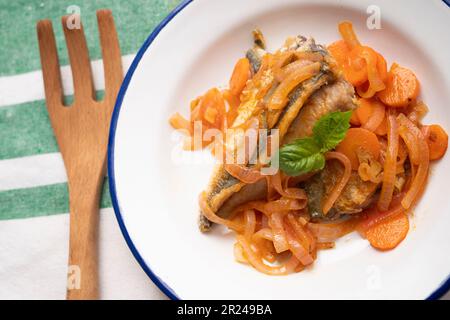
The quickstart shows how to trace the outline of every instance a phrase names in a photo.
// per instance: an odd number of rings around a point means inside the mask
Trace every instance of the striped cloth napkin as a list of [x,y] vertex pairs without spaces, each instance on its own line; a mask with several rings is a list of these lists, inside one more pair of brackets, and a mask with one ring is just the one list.
[[[128,68],[136,52],[152,30],[180,1],[176,0],[40,0],[18,1],[0,0],[0,42],[2,46],[0,53],[0,299],[64,299],[68,253],[68,237],[69,225],[67,179],[62,159],[50,125],[45,105],[43,85],[35,27],[37,20],[48,18],[52,19],[59,52],[64,89],[66,99],[70,101],[73,87],[66,49],[60,21],[61,16],[70,13],[79,12],[82,18],[92,62],[94,80],[97,91],[104,88],[101,57],[95,13],[97,9],[108,8],[113,11],[122,49],[124,69]],[[101,299],[161,299],[165,297],[145,274],[132,256],[121,234],[112,208],[106,179],[101,202],[100,225],[100,277]]]

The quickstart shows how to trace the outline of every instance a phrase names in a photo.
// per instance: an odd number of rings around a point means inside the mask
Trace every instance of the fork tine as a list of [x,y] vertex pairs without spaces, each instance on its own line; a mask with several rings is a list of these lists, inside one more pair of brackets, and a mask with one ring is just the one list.
[[[123,78],[120,47],[112,13],[111,11],[106,9],[97,11],[97,17],[103,61],[105,84],[105,98],[109,101],[115,101],[118,92]],[[111,102],[109,105],[114,106]]]
[[42,20],[37,22],[37,34],[39,46],[41,63],[44,82],[45,95],[48,109],[52,112],[63,106],[63,98],[60,68],[52,24],[51,20]]
[[62,23],[67,46],[70,62],[73,77],[74,93],[75,98],[74,103],[77,103],[77,98],[82,101],[87,98],[94,99],[95,95],[91,68],[88,50],[82,24],[80,24],[80,28],[69,29],[67,20],[70,16],[64,16],[62,19]]

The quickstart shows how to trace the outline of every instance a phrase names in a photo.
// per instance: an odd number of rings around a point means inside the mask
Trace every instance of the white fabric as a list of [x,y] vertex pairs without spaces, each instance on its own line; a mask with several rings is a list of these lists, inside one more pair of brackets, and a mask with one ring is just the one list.
[[[69,214],[61,214],[52,216],[15,220],[0,221],[0,299],[65,299],[65,294],[68,252]],[[113,209],[102,209],[100,215],[99,252],[100,295],[100,299],[167,299],[163,293],[155,286],[140,267],[127,246],[121,233],[114,214]]]

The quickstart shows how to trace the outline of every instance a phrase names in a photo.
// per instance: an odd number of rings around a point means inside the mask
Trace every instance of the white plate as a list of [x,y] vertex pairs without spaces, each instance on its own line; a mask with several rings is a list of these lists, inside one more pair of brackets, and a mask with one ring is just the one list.
[[[438,297],[448,289],[450,269],[450,209],[449,192],[450,164],[448,156],[435,165],[425,195],[416,209],[408,237],[397,249],[387,253],[377,252],[358,236],[352,235],[338,241],[336,249],[322,252],[313,267],[301,273],[282,277],[266,276],[247,266],[235,262],[233,258],[233,237],[218,229],[209,235],[202,234],[197,230],[198,194],[206,186],[212,167],[209,154],[204,153],[197,157],[197,164],[179,161],[181,154],[174,151],[173,131],[168,124],[168,117],[177,110],[186,115],[190,100],[213,86],[226,83],[235,62],[252,43],[251,30],[258,26],[264,33],[271,50],[277,48],[287,36],[300,34],[314,37],[318,43],[327,44],[338,39],[337,23],[345,19],[352,20],[360,40],[382,52],[390,64],[395,61],[414,70],[422,83],[422,96],[430,107],[425,123],[440,123],[449,133],[450,44],[447,39],[450,28],[450,9],[441,1],[406,0],[402,1],[298,0],[196,0],[184,2],[151,34],[139,52],[128,73],[120,92],[112,120],[109,150],[109,176],[114,207],[124,236],[139,263],[156,284],[171,298],[194,299],[243,299],[388,298],[424,299]],[[381,11],[382,30],[369,30],[366,26],[367,8],[374,3]]]

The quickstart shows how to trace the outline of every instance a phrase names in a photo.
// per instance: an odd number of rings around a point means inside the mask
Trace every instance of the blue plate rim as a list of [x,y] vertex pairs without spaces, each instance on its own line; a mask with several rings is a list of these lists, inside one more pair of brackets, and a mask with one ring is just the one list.
[[[139,50],[133,60],[131,65],[126,74],[118,94],[112,115],[110,125],[107,156],[108,178],[110,193],[113,207],[117,221],[124,238],[130,250],[137,261],[146,274],[163,293],[172,300],[179,300],[181,299],[172,288],[156,275],[144,260],[136,248],[125,226],[119,205],[116,190],[114,163],[115,138],[118,119],[125,94],[132,77],[142,57],[164,27],[179,13],[194,0],[183,0],[176,8],[172,10],[166,18],[153,30]],[[426,300],[436,300],[440,298],[450,290],[450,274],[442,283]],[[446,4],[450,6],[450,0],[442,0]]]

